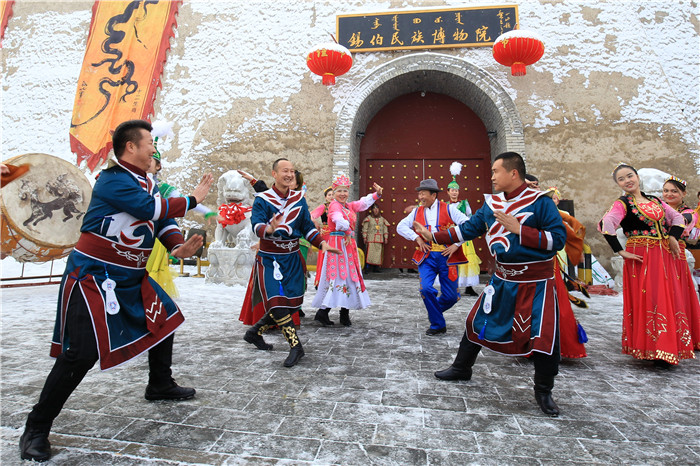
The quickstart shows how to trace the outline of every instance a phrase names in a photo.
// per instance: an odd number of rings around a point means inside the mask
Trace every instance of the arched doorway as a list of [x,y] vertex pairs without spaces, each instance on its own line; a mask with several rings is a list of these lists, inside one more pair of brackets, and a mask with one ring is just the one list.
[[[445,94],[421,91],[403,95],[390,102],[378,111],[367,126],[360,145],[360,192],[365,194],[375,181],[384,188],[384,196],[379,202],[382,213],[391,225],[389,243],[385,251],[384,268],[414,268],[411,258],[416,246],[396,233],[396,224],[405,217],[404,208],[417,203],[415,187],[425,178],[435,178],[443,191],[438,198],[447,202],[447,185],[451,180],[449,165],[456,160],[464,165],[458,180],[461,191],[461,198],[466,198],[475,211],[483,204],[483,192],[491,192],[490,173],[491,149],[486,127],[479,117],[465,104]],[[486,270],[491,258],[482,239],[477,239],[474,246],[482,260],[482,269]]]

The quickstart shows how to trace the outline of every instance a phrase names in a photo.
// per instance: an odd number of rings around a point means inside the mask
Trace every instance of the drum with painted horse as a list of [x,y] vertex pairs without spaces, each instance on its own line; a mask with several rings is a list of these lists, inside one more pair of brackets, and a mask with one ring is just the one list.
[[21,262],[43,262],[67,256],[78,241],[82,221],[89,204],[92,190],[90,182],[78,167],[69,162],[54,156],[38,153],[28,153],[11,158],[2,162],[14,165],[28,164],[30,170],[2,187],[0,199],[1,223],[0,233],[1,243],[0,253],[2,258],[10,256]]

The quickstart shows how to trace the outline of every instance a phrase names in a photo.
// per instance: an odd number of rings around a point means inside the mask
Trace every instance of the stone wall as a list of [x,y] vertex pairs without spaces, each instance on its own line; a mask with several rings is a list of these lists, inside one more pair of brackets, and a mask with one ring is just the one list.
[[[175,121],[175,138],[162,144],[165,178],[188,191],[204,170],[219,174],[238,167],[269,180],[270,163],[278,157],[290,157],[306,177],[311,205],[318,204],[333,175],[346,166],[351,177],[356,166],[359,140],[355,137],[384,103],[410,88],[418,75],[429,77],[413,85],[459,97],[480,115],[489,131],[493,131],[492,152],[513,149],[525,153],[529,171],[540,177],[543,186],[557,185],[565,197],[575,200],[576,216],[588,227],[588,240],[604,265],[610,252],[595,230],[595,223],[619,193],[609,174],[618,161],[625,160],[639,167],[655,167],[688,179],[691,204],[695,204],[694,192],[700,191],[698,133],[700,121],[697,1],[606,2],[525,0],[498,4],[518,4],[521,28],[536,30],[546,42],[545,56],[522,77],[510,77],[510,71],[493,60],[490,47],[354,54],[354,67],[329,88],[305,67],[305,54],[316,44],[327,41],[335,28],[335,14],[424,7],[458,7],[467,2],[437,1],[243,1],[183,2],[155,104],[154,118]],[[71,112],[91,16],[92,1],[40,2],[19,0],[6,30],[2,56],[2,158],[29,152],[44,152],[72,160],[67,138]],[[201,223],[202,219],[190,213],[189,224]],[[469,5],[489,5],[495,2],[473,1]],[[207,202],[215,204],[215,194]]]

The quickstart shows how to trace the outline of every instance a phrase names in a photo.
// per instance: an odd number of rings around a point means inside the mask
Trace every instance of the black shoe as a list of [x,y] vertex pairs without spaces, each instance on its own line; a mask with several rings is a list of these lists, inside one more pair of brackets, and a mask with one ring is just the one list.
[[316,314],[314,318],[314,320],[320,322],[322,326],[330,326],[334,325],[334,322],[329,319],[328,314],[330,310],[330,308],[327,308],[323,309],[319,309]]
[[340,323],[344,326],[348,327],[352,325],[351,321],[349,317],[349,310],[345,308],[341,308],[340,311]]
[[284,367],[292,367],[296,365],[305,354],[305,353],[300,343],[290,349],[290,352],[283,364]]
[[195,388],[180,387],[172,378],[169,384],[161,386],[155,386],[148,383],[145,394],[145,399],[150,401],[163,400],[187,400],[193,398],[196,392]]
[[19,448],[20,450],[21,459],[26,460],[31,460],[39,462],[44,462],[50,459],[51,455],[51,446],[48,437],[48,432],[47,432],[26,427],[24,432],[20,438]]
[[465,296],[473,296],[475,297],[480,295],[473,289],[474,288],[470,286],[465,288]]
[[446,327],[442,327],[444,328],[438,329],[428,328],[425,333],[426,335],[430,336],[434,336],[440,334],[445,334],[446,332]]
[[664,360],[663,360],[658,359],[653,361],[654,366],[659,369],[664,370],[669,370],[673,365],[670,363]]
[[557,405],[553,400],[551,391],[553,387],[554,376],[546,376],[535,374],[534,381],[535,381],[534,388],[535,399],[543,412],[551,417],[558,417],[559,413],[559,409]]
[[302,311],[304,310],[299,309],[298,314],[299,312],[299,317],[301,318],[306,316],[306,314]]
[[440,371],[436,371],[434,374],[436,378],[443,380],[463,380],[467,381],[471,379],[472,373],[472,368],[459,369],[451,365],[448,369]]
[[257,333],[253,328],[247,330],[244,336],[244,340],[249,343],[253,344],[260,350],[269,350],[273,349],[273,345],[265,342],[262,336]]

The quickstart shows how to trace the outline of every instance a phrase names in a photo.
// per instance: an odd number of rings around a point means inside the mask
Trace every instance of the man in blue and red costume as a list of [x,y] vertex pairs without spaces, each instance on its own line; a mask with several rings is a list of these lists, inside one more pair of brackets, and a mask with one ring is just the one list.
[[[428,314],[430,326],[426,331],[426,335],[433,336],[446,333],[446,323],[443,313],[454,305],[460,298],[458,291],[458,261],[451,261],[461,255],[462,263],[467,261],[461,250],[461,242],[447,247],[436,243],[428,244],[411,228],[415,221],[433,232],[446,230],[451,227],[467,221],[467,217],[454,205],[438,200],[437,195],[441,190],[434,179],[424,179],[417,188],[420,205],[412,210],[397,226],[397,232],[408,240],[417,242],[417,249],[412,260],[417,263],[420,276],[420,292]],[[436,276],[440,278],[440,297],[434,285]]]
[[534,387],[535,397],[543,413],[558,417],[559,410],[551,395],[560,357],[559,347],[558,302],[556,296],[553,258],[566,242],[566,230],[555,204],[544,192],[527,187],[525,180],[525,165],[521,156],[514,152],[506,152],[496,157],[492,167],[492,181],[494,190],[502,194],[485,195],[485,205],[466,222],[449,230],[432,233],[416,222],[413,228],[427,240],[442,244],[449,244],[473,239],[485,233],[490,252],[496,257],[496,271],[467,317],[466,330],[454,362],[448,369],[434,373],[437,378],[445,380],[470,380],[474,363],[482,346],[503,354],[518,356],[530,356],[535,366]]
[[264,341],[262,334],[273,325],[277,325],[290,346],[290,353],[282,365],[289,367],[295,366],[304,355],[304,351],[296,331],[291,315],[302,305],[305,289],[305,278],[306,266],[299,247],[299,239],[303,237],[312,244],[325,252],[342,253],[339,249],[329,247],[312,222],[303,191],[291,190],[296,182],[296,174],[293,163],[283,157],[273,162],[272,175],[275,181],[271,188],[256,195],[251,214],[251,223],[253,231],[260,239],[260,246],[256,256],[251,281],[248,287],[244,304],[253,307],[262,302],[265,313],[261,319],[245,333],[244,340],[262,350],[269,350],[273,347]]
[[113,133],[113,148],[117,160],[100,173],[93,189],[91,201],[81,227],[81,235],[68,260],[59,291],[57,316],[50,356],[57,358],[47,378],[38,402],[28,416],[25,431],[20,440],[21,458],[42,461],[49,460],[51,453],[48,435],[53,422],[67,400],[92,366],[99,360],[102,371],[120,365],[144,352],[149,351],[149,381],[145,393],[146,400],[180,400],[193,398],[195,389],[177,386],[171,375],[172,352],[174,332],[185,319],[178,307],[146,271],[146,262],[157,237],[176,258],[190,257],[202,244],[202,236],[194,235],[185,243],[174,218],[182,216],[204,199],[213,181],[211,174],[206,174],[191,196],[168,199],[162,198],[152,176],[146,173],[155,152],[150,123],[143,120],[132,120],[120,124]]

